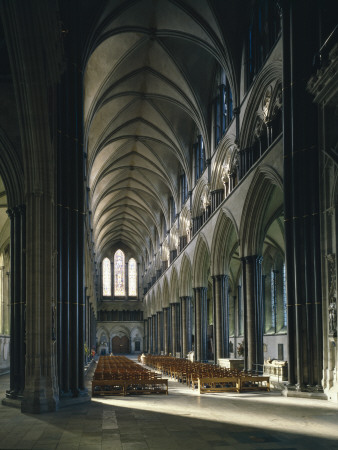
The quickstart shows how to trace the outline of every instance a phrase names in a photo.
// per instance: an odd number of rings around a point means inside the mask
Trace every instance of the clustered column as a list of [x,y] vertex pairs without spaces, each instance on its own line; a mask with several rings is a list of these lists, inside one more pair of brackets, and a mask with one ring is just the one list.
[[162,339],[161,337],[163,332],[163,328],[161,326],[161,318],[162,312],[157,312],[156,317],[157,315],[157,354],[161,354],[161,343]]
[[169,328],[168,324],[169,318],[169,308],[167,307],[165,308],[163,308],[163,314],[164,332],[164,354],[167,355],[169,354]]
[[196,361],[205,361],[207,357],[207,327],[208,323],[207,318],[207,288],[200,287],[198,288],[194,288],[195,300],[195,355]]
[[10,287],[11,297],[10,301],[11,309],[11,326],[10,335],[11,339],[10,350],[11,371],[10,372],[10,387],[5,396],[12,398],[22,398],[25,385],[25,333],[26,328],[25,319],[26,297],[26,270],[25,263],[26,243],[25,206],[20,206],[7,211],[10,218],[11,231],[10,235],[11,243],[11,270]]
[[215,346],[214,355],[215,364],[218,364],[219,358],[229,357],[229,309],[228,286],[228,276],[224,275],[213,276],[214,304],[213,310],[214,314],[214,348]]
[[151,317],[148,317],[148,353],[150,353],[151,354],[153,350],[152,337],[152,321]]
[[242,259],[243,286],[244,300],[244,332],[245,362],[245,370],[261,373],[263,369],[263,336],[264,316],[263,309],[262,286],[261,266],[262,258],[255,256],[248,256]]
[[177,339],[176,326],[177,326],[176,322],[177,318],[176,313],[177,312],[176,307],[176,303],[172,303],[171,305],[170,303],[171,319],[171,352],[172,356],[176,357],[177,343]]
[[148,340],[148,323],[147,319],[145,319],[143,320],[144,326],[144,334],[143,351],[146,353],[150,352],[149,351]]
[[184,359],[187,355],[192,349],[192,326],[191,301],[191,297],[187,296],[183,296],[185,297],[181,297],[181,303],[180,307],[181,313],[181,354]]
[[[319,152],[317,146],[317,112],[311,96],[306,90],[306,84],[313,72],[313,57],[317,50],[317,38],[313,30],[318,18],[318,2],[312,2],[310,8],[307,1],[303,0],[293,2],[285,0],[282,5],[283,50],[283,116],[284,174],[284,204],[287,271],[289,371],[289,388],[300,390],[314,389],[321,390],[322,368],[323,362],[321,276],[321,269],[319,215]],[[298,40],[300,35],[304,36],[302,40]]]
[[78,49],[76,45],[77,39],[64,41],[68,63],[59,85],[58,100],[59,107],[58,114],[58,138],[57,183],[58,261],[58,302],[57,307],[58,339],[57,343],[59,388],[63,396],[78,396],[84,389],[84,338],[85,328],[84,251],[84,200],[85,196],[84,175],[84,161],[82,116],[83,93],[81,61],[77,61]]
[[153,342],[152,350],[152,354],[157,354],[157,318],[156,314],[153,314],[152,317],[152,344]]

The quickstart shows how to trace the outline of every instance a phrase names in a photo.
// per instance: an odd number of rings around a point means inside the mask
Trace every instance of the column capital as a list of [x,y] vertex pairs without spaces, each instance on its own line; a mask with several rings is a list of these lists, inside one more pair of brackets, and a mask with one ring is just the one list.
[[207,287],[201,286],[199,287],[194,287],[193,290],[195,292],[201,292],[205,289],[207,289]]
[[11,220],[14,214],[14,209],[12,208],[10,208],[5,211]]
[[256,262],[261,263],[263,259],[263,257],[259,255],[249,255],[241,258],[241,261],[246,263],[247,264],[252,264]]
[[190,296],[181,296],[180,299],[183,300],[191,300],[192,297]]

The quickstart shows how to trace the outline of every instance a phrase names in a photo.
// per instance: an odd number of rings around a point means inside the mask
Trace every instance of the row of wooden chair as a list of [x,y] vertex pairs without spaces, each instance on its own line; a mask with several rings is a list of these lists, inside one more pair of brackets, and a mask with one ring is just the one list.
[[143,394],[151,394],[155,393],[168,394],[168,380],[161,377],[161,375],[137,364],[125,357],[121,356],[101,356],[98,362],[92,381],[92,396],[112,395]]
[[198,362],[194,362],[184,359],[167,356],[162,356],[146,355],[145,360],[145,364],[161,372],[182,383],[186,383],[190,387],[194,389],[198,389],[200,393],[213,392],[223,392],[230,391],[241,392],[249,390],[270,390],[270,377],[253,375],[247,373],[236,369],[232,369],[222,368],[216,365]]

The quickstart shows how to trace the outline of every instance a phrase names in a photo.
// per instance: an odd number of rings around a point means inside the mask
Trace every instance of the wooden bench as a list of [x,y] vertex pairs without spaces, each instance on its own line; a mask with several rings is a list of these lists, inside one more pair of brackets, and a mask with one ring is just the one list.
[[246,376],[242,376],[239,378],[240,382],[240,391],[255,390],[259,390],[270,391],[270,377],[268,376],[252,376],[248,375]]
[[127,380],[92,380],[92,396],[115,395],[140,394],[164,394],[168,395],[168,379],[131,379]]
[[92,396],[111,395],[125,395],[125,381],[123,380],[113,380],[109,379],[111,380],[93,380],[92,383]]
[[129,380],[125,382],[126,386],[125,389],[126,395],[129,394],[164,394],[168,395],[168,379],[157,378],[159,379],[155,379]]
[[198,378],[198,385],[199,393],[201,394],[209,392],[209,393],[224,392],[232,391],[239,392],[240,390],[240,379],[236,377],[224,377],[220,378],[213,377],[209,378]]

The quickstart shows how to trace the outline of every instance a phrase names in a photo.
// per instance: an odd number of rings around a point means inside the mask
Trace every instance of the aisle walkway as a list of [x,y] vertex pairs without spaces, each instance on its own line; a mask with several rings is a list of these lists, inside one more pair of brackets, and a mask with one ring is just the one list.
[[[297,449],[301,450],[338,449],[338,406],[321,400],[306,400],[285,398],[276,393],[248,393],[242,394],[230,393],[201,395],[174,381],[169,381],[169,395],[96,398],[85,404],[63,408],[57,412],[40,415],[23,414],[17,409],[0,405],[0,449],[33,449],[50,450],[54,449],[121,450],[142,450],[146,449],[161,450],[246,450]],[[9,376],[4,374],[0,379],[1,398],[8,387]]]

